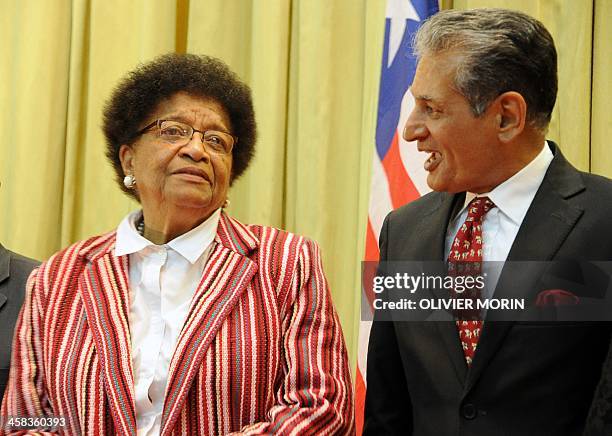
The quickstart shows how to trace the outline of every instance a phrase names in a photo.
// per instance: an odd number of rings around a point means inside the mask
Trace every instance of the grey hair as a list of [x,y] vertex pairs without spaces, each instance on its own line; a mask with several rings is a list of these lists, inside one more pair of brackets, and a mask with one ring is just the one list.
[[552,37],[541,22],[521,12],[495,8],[466,10],[448,10],[442,11],[426,20],[416,34],[413,43],[415,53],[419,59],[425,55],[433,55],[448,51],[456,52],[460,59],[455,73],[454,86],[468,101],[475,116],[482,115],[494,99],[504,92],[513,91],[520,93],[527,102],[527,122],[537,129],[545,130],[549,124],[557,93],[557,54]]

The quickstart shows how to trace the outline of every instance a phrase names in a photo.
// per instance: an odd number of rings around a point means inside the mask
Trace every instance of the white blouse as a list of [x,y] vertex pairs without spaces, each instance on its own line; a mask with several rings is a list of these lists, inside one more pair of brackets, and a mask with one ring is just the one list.
[[155,245],[139,234],[135,226],[142,215],[142,211],[134,212],[123,219],[118,228],[115,251],[116,256],[129,255],[130,312],[129,317],[135,390],[136,419],[138,435],[159,435],[164,398],[170,362],[189,309],[193,295],[202,277],[203,270],[212,248],[222,209],[218,209],[204,222],[197,227],[163,245]]

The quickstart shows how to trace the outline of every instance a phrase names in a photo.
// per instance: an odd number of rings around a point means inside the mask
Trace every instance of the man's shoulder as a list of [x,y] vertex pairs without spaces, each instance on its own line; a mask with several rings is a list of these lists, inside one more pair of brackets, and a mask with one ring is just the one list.
[[407,220],[411,220],[421,218],[433,213],[440,208],[445,201],[451,200],[454,195],[449,193],[432,191],[415,200],[400,207],[390,212],[387,218],[389,222],[403,222]]
[[40,264],[40,262],[35,260],[13,252],[8,250],[11,261],[11,269],[22,271],[30,271]]
[[609,200],[612,199],[612,180],[607,177],[579,170],[572,165],[563,155],[558,145],[551,141],[549,141],[552,150],[554,154],[554,158],[549,167],[544,180],[548,183],[548,188],[558,192],[566,199],[577,197],[578,200],[584,199],[588,202],[607,202],[607,204],[599,204],[602,208],[612,204]]
[[612,180],[604,176],[585,172],[572,167],[567,171],[574,174],[570,178],[564,179],[559,187],[559,178],[551,179],[550,181],[552,189],[558,192],[568,201],[579,208],[607,215],[612,213]]
[[0,263],[4,264],[3,268],[7,268],[7,273],[9,267],[12,274],[19,273],[23,272],[29,274],[30,271],[40,264],[40,262],[14,252],[0,245]]
[[[592,191],[593,194],[600,196],[604,196],[605,199],[612,199],[612,179],[599,175],[580,171],[581,178],[583,179],[585,185],[588,190]],[[608,205],[612,206],[612,203],[608,203]]]
[[0,287],[4,295],[23,295],[23,289],[30,272],[38,266],[39,262],[11,251],[0,246],[1,255],[0,264]]

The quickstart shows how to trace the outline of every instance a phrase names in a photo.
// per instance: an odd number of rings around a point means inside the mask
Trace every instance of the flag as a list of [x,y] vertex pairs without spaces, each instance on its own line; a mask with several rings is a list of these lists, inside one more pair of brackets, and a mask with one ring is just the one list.
[[[423,167],[426,156],[419,156],[415,143],[409,143],[403,140],[402,135],[403,127],[414,105],[414,101],[409,91],[416,69],[416,60],[412,52],[412,39],[421,22],[438,11],[437,0],[387,0],[385,32],[379,92],[378,112],[375,143],[376,147],[373,159],[371,189],[366,239],[365,261],[377,261],[379,257],[378,238],[385,216],[392,210],[417,198],[429,191],[426,181],[426,172]],[[371,321],[362,320],[360,324],[356,384],[356,413],[357,433],[361,434],[363,427],[363,412],[367,382],[366,378],[367,352]],[[373,311],[371,304],[363,310]],[[371,296],[367,296],[371,303]]]

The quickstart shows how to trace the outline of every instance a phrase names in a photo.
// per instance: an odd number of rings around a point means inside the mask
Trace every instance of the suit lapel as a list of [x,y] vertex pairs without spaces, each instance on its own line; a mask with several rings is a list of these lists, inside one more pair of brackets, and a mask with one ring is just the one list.
[[[467,367],[464,356],[456,325],[454,321],[445,321],[436,323],[438,329],[450,358],[458,378],[461,384],[465,382],[467,371]],[[446,230],[450,221],[462,208],[465,200],[465,194],[450,196],[441,208],[442,212],[438,214],[438,220],[444,219],[436,223],[437,235],[436,246],[440,247],[440,251],[432,259],[444,260],[446,256]],[[448,294],[441,297],[448,298]]]
[[[547,261],[553,258],[585,211],[568,200],[573,197],[585,189],[579,174],[565,159],[554,143],[552,148],[555,156],[539,189],[524,219],[508,256],[508,261]],[[466,389],[470,389],[501,345],[513,323],[501,321],[490,321],[485,324],[468,377]],[[500,285],[497,289],[510,289],[509,286],[527,289],[532,285],[529,274],[517,275],[509,268],[504,268],[499,280]],[[543,239],[540,235],[546,235]],[[496,297],[502,296],[496,293]]]
[[87,322],[93,334],[96,349],[105,382],[105,388],[111,413],[117,434],[136,435],[133,370],[131,355],[131,343],[129,329],[129,311],[128,256],[115,257],[112,253],[114,238],[104,250],[91,256],[83,274],[80,279],[80,288],[87,316]]
[[[425,214],[419,224],[416,234],[423,235],[418,238],[426,244],[417,248],[415,252],[420,256],[422,260],[439,262],[445,260],[446,232],[449,222],[457,213],[462,208],[465,198],[464,194],[454,195],[440,194],[440,202]],[[454,321],[437,321],[435,326],[443,342],[444,348],[448,352],[450,360],[460,383],[464,383],[467,373],[467,369],[456,326]],[[446,294],[436,294],[435,298],[448,298]],[[416,249],[412,246],[411,251]]]
[[161,428],[161,435],[170,434],[180,414],[193,381],[214,338],[246,289],[257,269],[257,264],[248,258],[247,254],[257,246],[257,239],[247,228],[223,214],[220,221],[214,248],[205,266],[202,279],[194,295],[190,309],[170,364]]

